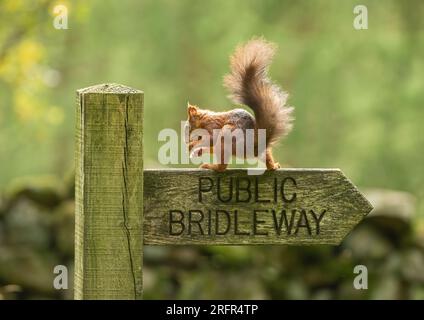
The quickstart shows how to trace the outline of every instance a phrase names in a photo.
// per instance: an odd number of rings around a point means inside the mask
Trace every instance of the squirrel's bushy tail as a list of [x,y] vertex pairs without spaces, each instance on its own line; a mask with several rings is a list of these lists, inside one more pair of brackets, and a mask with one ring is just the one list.
[[236,103],[241,103],[247,105],[253,110],[255,115],[257,128],[262,129],[266,129],[266,138],[267,146],[274,144],[280,138],[288,134],[292,127],[292,114],[293,108],[286,106],[286,102],[288,95],[284,92],[275,84],[273,84],[268,75],[268,68],[272,61],[276,49],[275,45],[259,38],[251,40],[245,44],[238,47],[230,58],[230,74],[226,75],[224,79],[224,86],[229,90],[231,99]]

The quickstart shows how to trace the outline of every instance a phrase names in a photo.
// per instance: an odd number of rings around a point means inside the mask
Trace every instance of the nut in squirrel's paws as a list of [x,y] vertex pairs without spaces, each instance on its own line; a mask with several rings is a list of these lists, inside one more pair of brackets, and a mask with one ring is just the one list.
[[203,152],[202,148],[195,148],[190,154],[190,158],[192,158],[201,157],[203,153]]

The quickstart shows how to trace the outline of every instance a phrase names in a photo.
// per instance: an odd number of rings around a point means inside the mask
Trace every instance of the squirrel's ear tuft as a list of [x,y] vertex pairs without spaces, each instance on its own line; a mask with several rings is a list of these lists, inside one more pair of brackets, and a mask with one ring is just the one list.
[[196,106],[195,105],[191,105],[188,101],[187,105],[187,109],[189,117],[190,116],[194,116],[196,115],[198,110]]

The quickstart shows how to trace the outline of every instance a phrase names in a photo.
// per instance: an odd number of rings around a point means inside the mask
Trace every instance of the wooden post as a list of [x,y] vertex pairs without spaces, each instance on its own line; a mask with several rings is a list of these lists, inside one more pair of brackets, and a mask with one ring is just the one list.
[[143,92],[117,84],[105,84],[77,90],[76,123],[76,213],[75,238],[75,299],[142,299],[143,218],[143,149],[142,145],[143,123]]

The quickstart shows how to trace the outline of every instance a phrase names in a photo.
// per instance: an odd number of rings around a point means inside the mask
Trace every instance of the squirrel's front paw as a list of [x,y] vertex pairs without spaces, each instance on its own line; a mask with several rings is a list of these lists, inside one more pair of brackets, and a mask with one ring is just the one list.
[[268,166],[267,169],[270,170],[276,170],[280,168],[281,167],[279,163],[277,162],[273,163],[273,164]]
[[212,169],[211,165],[207,163],[203,163],[205,164],[200,165],[200,168],[205,169]]
[[217,172],[224,172],[226,170],[227,166],[227,164],[211,164],[205,163],[201,165],[200,168],[213,170]]

